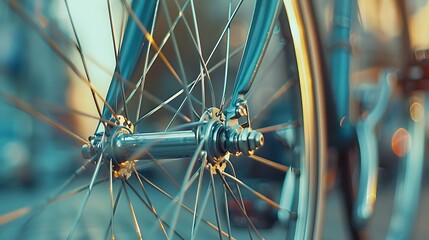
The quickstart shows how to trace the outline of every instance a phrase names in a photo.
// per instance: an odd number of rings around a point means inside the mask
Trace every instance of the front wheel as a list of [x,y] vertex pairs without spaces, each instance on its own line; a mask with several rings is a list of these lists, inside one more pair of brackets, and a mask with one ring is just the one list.
[[[254,238],[267,239],[311,239],[319,237],[323,211],[325,136],[324,114],[319,53],[314,24],[308,3],[304,1],[278,1],[270,19],[258,18],[252,15],[265,0],[254,1],[135,1],[130,5],[126,0],[121,3],[123,27],[113,28],[115,14],[110,13],[107,19],[114,39],[112,52],[116,62],[107,98],[100,100],[101,96],[90,80],[86,65],[89,60],[82,36],[76,32],[72,2],[66,4],[73,31],[71,37],[64,35],[61,43],[78,49],[80,62],[85,66],[81,72],[71,60],[45,32],[50,23],[30,15],[29,6],[10,0],[10,5],[66,61],[78,82],[83,80],[96,108],[99,122],[88,141],[65,129],[66,134],[84,142],[82,150],[85,162],[52,196],[42,203],[34,203],[30,197],[25,207],[13,211],[9,208],[0,218],[0,223],[9,226],[3,236],[46,238],[56,231],[55,238],[110,238],[125,239],[134,238],[199,239],[227,238],[232,239]],[[1,96],[7,101],[59,129],[56,121],[16,97],[1,92]],[[267,36],[255,35],[250,27],[269,21]],[[247,179],[257,178],[275,182],[266,189],[260,189]],[[264,212],[277,221],[274,226],[263,226]],[[52,222],[54,214],[60,212],[65,216]],[[81,116],[89,116],[77,111],[69,112]],[[237,82],[249,84],[241,89]],[[89,30],[91,39],[98,37]],[[74,189],[75,183],[82,184]]]

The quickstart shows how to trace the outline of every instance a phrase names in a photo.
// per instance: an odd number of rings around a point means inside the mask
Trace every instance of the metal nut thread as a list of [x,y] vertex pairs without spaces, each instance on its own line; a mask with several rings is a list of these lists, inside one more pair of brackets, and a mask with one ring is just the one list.
[[249,128],[245,128],[241,133],[232,132],[227,140],[227,147],[229,152],[236,154],[242,153],[246,155],[251,155],[255,152],[253,151],[257,149],[262,146],[263,146],[264,142],[264,138],[262,134]]

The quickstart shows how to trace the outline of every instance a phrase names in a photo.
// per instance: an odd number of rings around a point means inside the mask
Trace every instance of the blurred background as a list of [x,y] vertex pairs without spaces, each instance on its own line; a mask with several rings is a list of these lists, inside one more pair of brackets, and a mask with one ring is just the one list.
[[[55,119],[80,136],[89,136],[93,133],[97,120],[73,114],[74,109],[93,115],[97,115],[88,87],[78,79],[61,59],[32,28],[8,7],[5,0],[0,0],[0,87],[2,91],[31,103],[37,109],[50,109],[45,114]],[[0,196],[8,195],[7,202],[1,200],[0,214],[26,201],[21,199],[38,192],[36,189],[54,182],[60,182],[66,175],[70,175],[82,163],[79,143],[69,139],[61,132],[42,122],[0,98]],[[361,103],[357,94],[363,86],[375,85],[382,69],[394,67],[399,68],[404,65],[403,32],[405,27],[409,29],[411,49],[416,50],[429,49],[429,30],[427,26],[429,13],[429,0],[416,0],[404,1],[405,9],[397,9],[395,0],[356,0],[360,11],[354,19],[351,41],[353,55],[351,69],[352,121],[357,121],[362,114]],[[375,215],[369,227],[369,233],[373,239],[384,238],[387,228],[396,181],[396,171],[398,167],[398,158],[406,154],[395,148],[395,141],[407,141],[407,133],[402,130],[406,116],[400,110],[404,101],[399,90],[395,89],[386,113],[377,130],[380,160],[380,172],[377,203]],[[73,14],[77,31],[83,36],[90,31],[92,38],[81,37],[80,41],[88,57],[87,66],[95,87],[103,97],[106,93],[116,64],[112,47],[107,11],[97,11],[105,2],[78,0],[69,1],[70,9],[76,9]],[[80,61],[79,52],[62,35],[72,38],[73,33],[63,1],[44,2],[27,0],[23,2],[33,13],[41,24],[45,24],[49,35],[56,36],[60,47],[75,63]],[[339,188],[337,167],[338,155],[332,148],[329,152],[326,183],[327,187],[324,232],[324,239],[346,239],[350,238],[345,219],[344,207]],[[429,234],[427,226],[429,215],[429,168],[427,160],[425,160],[418,214],[413,235],[413,239],[426,239]],[[315,1],[319,27],[325,29],[322,43],[328,42],[333,0],[329,0]],[[123,9],[119,1],[113,1],[113,14],[117,19],[121,19]],[[408,25],[404,26],[400,16],[400,10],[406,11]],[[246,38],[246,32],[231,37],[239,39]],[[115,29],[121,29],[121,21],[115,21]],[[215,14],[206,12],[207,18],[217,18]],[[237,24],[233,26],[239,30],[242,26]],[[429,123],[425,132],[429,135]],[[428,106],[425,112],[429,119]],[[14,204],[10,199],[18,199]],[[32,196],[39,199],[43,196]],[[77,65],[82,70],[84,66]],[[238,59],[234,64],[238,66]]]

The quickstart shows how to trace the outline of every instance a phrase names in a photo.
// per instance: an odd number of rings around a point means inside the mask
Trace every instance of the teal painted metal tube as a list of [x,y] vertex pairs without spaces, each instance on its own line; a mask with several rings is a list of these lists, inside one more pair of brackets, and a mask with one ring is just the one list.
[[[114,75],[106,97],[107,102],[116,112],[123,104],[121,98],[121,81],[131,81],[136,74],[141,76],[141,70],[138,74],[139,62],[144,59],[145,52],[148,46],[148,42],[143,31],[139,27],[135,19],[130,16],[127,22],[122,44],[118,58],[120,59],[119,65],[116,67],[115,72],[119,73],[122,79],[118,79]],[[152,27],[157,6],[158,5],[156,0],[141,0],[132,2],[131,8],[141,24],[149,31],[150,31]],[[110,119],[111,115],[110,111],[104,106],[103,113],[103,118]]]
[[351,141],[354,136],[354,132],[349,120],[349,76],[351,48],[350,43],[350,36],[353,1],[349,0],[335,0],[333,24],[331,34],[330,69],[329,67],[330,72],[332,93],[336,111],[335,119],[330,119],[330,121],[334,121],[335,127],[334,131],[337,133],[335,138],[341,141],[334,141],[346,144]]

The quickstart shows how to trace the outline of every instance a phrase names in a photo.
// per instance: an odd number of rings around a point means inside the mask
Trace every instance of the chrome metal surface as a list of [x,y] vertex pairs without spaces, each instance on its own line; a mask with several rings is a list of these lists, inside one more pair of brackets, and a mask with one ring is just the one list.
[[252,155],[254,151],[263,145],[264,139],[262,134],[249,128],[243,128],[239,126],[235,129],[225,126],[225,118],[218,108],[210,108],[202,115],[202,120],[207,121],[207,123],[200,126],[195,130],[174,131],[168,132],[134,133],[134,126],[127,119],[122,116],[118,115],[117,126],[111,127],[107,133],[97,133],[97,135],[90,137],[90,144],[85,144],[82,148],[82,154],[84,158],[88,159],[100,153],[105,149],[105,158],[113,159],[115,164],[120,168],[122,168],[121,164],[136,160],[184,158],[192,157],[201,142],[204,142],[204,149],[210,162],[216,164],[221,162],[231,153],[237,155],[242,153],[246,155]]
[[148,133],[139,133],[129,134],[121,133],[114,137],[113,142],[113,151],[115,159],[119,162],[122,162],[128,160],[133,160],[152,159],[150,158],[159,159],[180,158],[191,157],[197,147],[197,141],[195,133],[191,130],[185,131],[166,132]]

